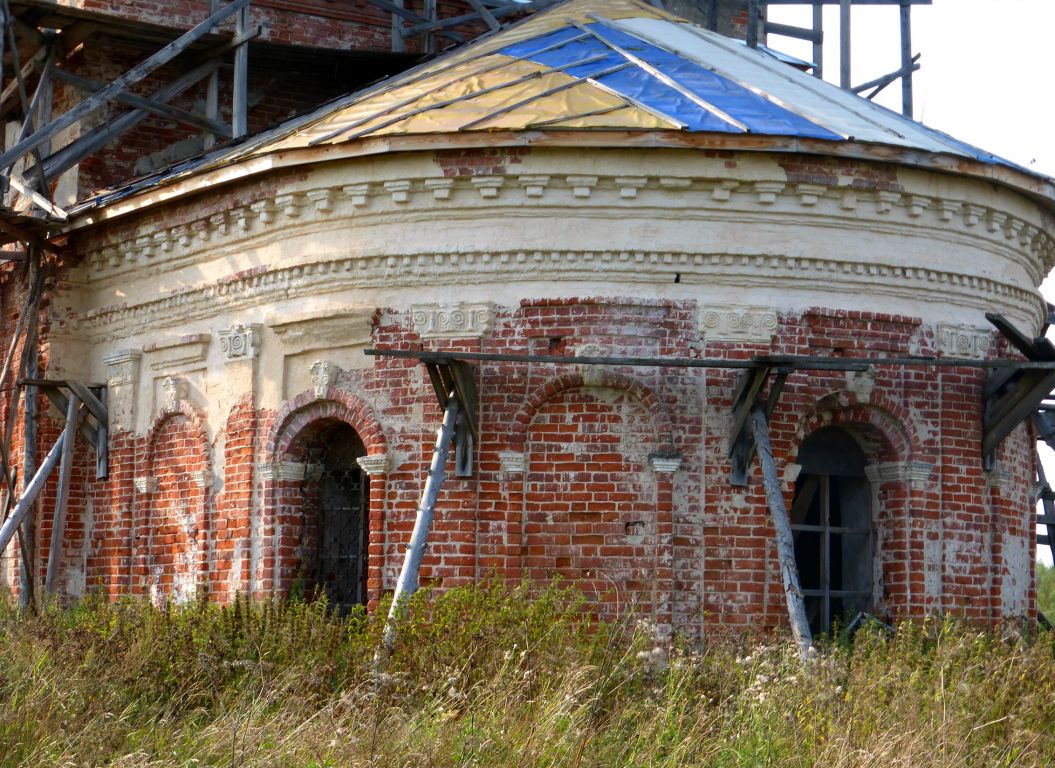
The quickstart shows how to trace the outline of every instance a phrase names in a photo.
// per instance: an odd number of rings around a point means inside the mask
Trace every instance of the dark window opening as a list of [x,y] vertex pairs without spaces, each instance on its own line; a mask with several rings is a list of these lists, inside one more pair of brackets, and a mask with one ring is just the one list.
[[872,567],[871,487],[865,475],[866,456],[852,436],[837,427],[825,427],[809,436],[800,449],[798,463],[803,467],[796,482],[796,493],[790,516],[801,586],[811,630],[816,634],[829,632],[835,620],[851,620],[858,612],[872,610]]
[[329,604],[345,615],[353,606],[367,603],[367,575],[369,478],[355,461],[366,453],[361,440],[353,429],[342,423],[321,433],[305,460],[314,468],[306,486],[305,511],[306,520],[311,517],[313,508],[317,521],[315,542],[305,541],[310,550],[305,553],[306,576],[312,581],[314,590],[325,595]]

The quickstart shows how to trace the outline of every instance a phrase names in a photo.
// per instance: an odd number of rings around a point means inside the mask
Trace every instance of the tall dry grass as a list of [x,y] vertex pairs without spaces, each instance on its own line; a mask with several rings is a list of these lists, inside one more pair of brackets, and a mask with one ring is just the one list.
[[0,609],[0,765],[51,766],[711,766],[1055,766],[1055,660],[1052,635],[993,634],[946,623],[902,624],[895,633],[865,628],[849,640],[827,646],[806,663],[780,638],[711,637],[699,646],[655,636],[649,627],[620,624],[589,627],[575,594],[555,587],[537,595],[488,584],[417,599],[391,658],[379,670],[372,661],[381,623],[361,613],[339,620],[318,603],[208,605],[158,609],[142,603],[94,601],[28,618],[8,606]]

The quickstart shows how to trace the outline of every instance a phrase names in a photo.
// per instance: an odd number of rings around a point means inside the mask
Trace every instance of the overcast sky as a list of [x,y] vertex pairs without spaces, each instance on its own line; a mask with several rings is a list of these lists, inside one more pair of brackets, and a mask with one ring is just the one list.
[[[1055,29],[1055,0],[935,0],[931,6],[914,6],[912,13],[912,52],[921,54],[921,70],[914,74],[915,119],[1040,173],[1055,176],[1055,97],[1048,83],[1053,70],[1050,30]],[[852,77],[854,84],[866,82],[900,67],[899,10],[895,7],[855,7],[852,11]],[[837,6],[826,9],[824,66],[826,79],[837,81],[839,70],[839,15]],[[808,7],[771,7],[770,20],[811,27],[812,12]],[[812,57],[811,44],[772,35],[769,45],[808,60]],[[901,111],[900,84],[890,85],[875,101]],[[1048,478],[1055,477],[1055,455],[1043,449]],[[1041,290],[1055,304],[1055,279],[1049,278]],[[1043,547],[1038,555],[1051,565],[1050,549]]]

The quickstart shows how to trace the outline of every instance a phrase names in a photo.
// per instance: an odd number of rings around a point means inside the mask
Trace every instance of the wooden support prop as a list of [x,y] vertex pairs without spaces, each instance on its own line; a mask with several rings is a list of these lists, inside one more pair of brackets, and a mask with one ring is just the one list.
[[469,4],[480,16],[487,25],[491,31],[496,31],[500,29],[501,25],[489,9],[485,6],[481,0],[466,0]]
[[70,390],[74,394],[83,402],[90,412],[100,424],[104,424],[108,423],[108,415],[106,406],[89,387],[79,382],[72,380],[66,380],[64,383]]
[[911,50],[911,5],[907,0],[903,0],[900,7],[901,57],[901,69],[904,73],[902,80],[902,114],[911,119],[914,111],[913,98],[913,79],[912,74],[918,67],[912,66],[919,57],[913,57]]
[[[77,140],[43,159],[45,175],[51,178],[57,177],[146,118],[149,113],[142,109],[134,109],[89,131]],[[217,60],[210,60],[194,68],[171,83],[153,93],[151,99],[158,102],[165,102],[180,94],[217,69],[221,63]]]
[[[1040,496],[1044,513],[1037,516],[1037,523],[1045,526],[1047,536],[1046,540],[1052,556],[1055,557],[1055,520],[1055,497],[1053,497],[1052,490],[1048,484],[1040,457],[1037,455],[1037,465],[1038,477],[1041,487],[1041,492]],[[1040,544],[1038,536],[1038,545]]]
[[[206,91],[206,118],[216,122],[220,122],[219,96],[219,70],[214,70],[209,76]],[[208,150],[216,144],[216,134],[210,132],[204,138],[203,147]],[[220,0],[210,0],[210,14],[214,13],[219,9]]]
[[383,644],[386,652],[391,652],[395,637],[396,625],[405,612],[407,601],[418,589],[418,576],[435,510],[435,506],[439,491],[445,479],[445,469],[459,413],[458,399],[452,392],[447,400],[443,421],[439,429],[427,480],[421,498],[414,527],[396,587],[383,635]]
[[[995,466],[995,452],[1000,443],[1023,421],[1036,415],[1055,386],[1055,372],[1049,369],[1031,369],[1023,365],[1010,373],[999,370],[990,371],[986,384],[983,420],[982,453],[986,469]],[[986,313],[986,317],[1015,348],[1033,364],[1051,365],[1055,361],[1055,347],[1044,337],[1029,338],[999,313]]]
[[[474,11],[471,13],[429,21],[423,19],[404,29],[405,37],[431,32],[439,34],[454,35],[443,30],[479,19],[479,14]],[[534,0],[534,2],[526,3],[512,3],[499,5],[491,9],[491,13],[497,20],[509,15],[523,13],[533,10],[540,10],[561,0]],[[375,4],[380,4],[384,0],[367,0]]]
[[758,35],[760,10],[758,0],[748,0],[747,7],[747,19],[746,42],[749,48],[757,48],[758,44]]
[[[151,98],[139,96],[126,92],[121,92],[114,97],[115,100],[135,108],[188,125],[201,129],[224,138],[232,138],[231,129],[223,123],[200,114],[169,105]],[[53,73],[55,79],[65,82],[81,90],[92,93],[97,92],[104,86],[100,82],[78,76],[61,69],[55,69]]]
[[[241,138],[248,133],[247,113],[248,109],[248,78],[249,56],[248,42],[243,42],[236,48],[234,58],[232,97],[232,126],[231,130],[234,138]],[[236,20],[236,35],[242,39],[249,30],[249,6],[247,2],[238,13]]]
[[69,399],[66,417],[66,423],[62,438],[63,443],[60,466],[48,561],[45,579],[45,593],[52,596],[55,592],[55,584],[62,558],[65,524],[76,431],[80,420],[81,403],[74,393]]
[[246,6],[249,0],[233,0],[190,30],[121,76],[107,84],[102,90],[80,102],[62,115],[46,124],[22,141],[17,142],[0,156],[0,166],[5,166],[24,154],[42,145],[57,133],[72,125],[100,108],[118,93],[149,76],[154,71],[170,61],[211,31],[214,26]]
[[731,463],[730,483],[737,486],[748,486],[748,474],[754,447],[754,443],[751,433],[750,414],[769,376],[770,367],[763,367],[744,372],[740,377],[733,394],[732,403],[733,417],[728,440],[729,447],[728,452]]
[[[391,49],[393,53],[402,53],[406,51],[406,45],[404,31],[404,23],[402,17],[393,11],[390,21],[390,29]],[[405,9],[405,4],[404,0],[392,0],[393,5],[401,9]]]
[[[49,79],[52,72],[56,53],[56,45],[53,39],[49,38],[46,48],[46,52],[44,66],[36,88],[24,115],[23,122],[17,137],[16,141],[21,140],[28,135],[34,123],[34,118],[43,97],[50,85]],[[11,170],[9,166],[5,173],[9,175]]]
[[[50,386],[42,386],[41,391],[47,396],[49,400],[61,414],[65,414],[67,411],[69,400],[58,387]],[[79,432],[89,443],[94,448],[98,451],[97,440],[97,434],[89,425],[85,419],[81,419],[79,423]]]
[[[36,376],[38,372],[39,356],[37,331],[39,322],[39,301],[43,286],[44,269],[40,263],[40,251],[31,246],[29,268],[30,283],[37,287],[26,309],[29,315],[20,371],[20,376]],[[20,572],[20,607],[27,609],[35,606],[36,575],[34,567],[35,533],[32,521],[32,510],[35,504],[30,499],[28,512],[19,532],[20,549],[23,554]],[[37,391],[31,387],[23,391],[24,402],[23,417],[23,482],[31,481],[38,474],[37,435]],[[17,407],[17,397],[13,400]]]
[[890,84],[898,79],[911,76],[911,73],[919,70],[921,66],[917,63],[921,55],[917,54],[908,65],[885,75],[852,88],[850,91],[858,95],[867,90],[871,89],[873,90],[864,97],[871,101]]
[[812,23],[813,29],[817,32],[819,39],[813,42],[812,49],[812,56],[814,65],[813,76],[819,79],[823,79],[823,5],[818,2],[814,2],[812,10]]
[[0,528],[0,553],[6,548],[15,534],[16,530],[27,516],[32,508],[38,494],[60,458],[65,440],[61,434],[57,441],[47,455],[39,468],[33,476],[10,515]]
[[[96,431],[96,479],[105,479],[108,475],[108,419],[100,421]],[[98,397],[105,410],[108,406],[108,392],[107,388],[103,387],[98,390]]]
[[[14,34],[14,25],[10,24],[5,28],[11,52],[15,73],[15,82],[22,110],[28,122],[32,121],[32,115],[27,96],[25,81],[22,74],[19,58],[18,46]],[[38,148],[34,147],[29,148],[37,162],[35,170],[40,192],[44,193],[48,191],[47,179],[40,166],[40,153]],[[46,210],[51,201],[38,195],[26,188],[22,188],[17,191],[29,197],[40,206],[39,199],[44,199],[48,202],[40,207]],[[5,177],[8,182],[15,186],[11,171],[14,164],[14,159],[5,163],[0,162],[0,166],[5,166]],[[52,61],[53,47],[49,45],[39,48],[44,51],[50,65]],[[46,76],[42,74],[42,84],[47,82]],[[3,0],[4,7],[9,8],[7,0]]]
[[[36,205],[55,219],[63,222],[69,219],[65,210],[56,205],[48,198],[33,189],[29,183],[17,175],[13,174],[3,177],[20,193],[27,197]],[[30,170],[40,176],[41,174],[37,165]],[[32,241],[38,241],[41,239],[29,235]],[[54,250],[52,247],[47,249]],[[46,178],[46,170],[44,174]]]
[[[437,0],[424,0],[424,14],[427,22],[435,22],[438,18]],[[425,53],[436,53],[436,36],[433,34],[428,34],[425,41]]]
[[840,88],[850,89],[852,85],[851,76],[851,0],[840,0]]
[[763,405],[757,405],[752,408],[750,422],[762,470],[763,483],[775,532],[775,540],[792,633],[803,658],[808,658],[812,650],[812,636],[805,609],[794,550],[794,539],[784,499],[779,476],[770,440],[767,419]]
[[[18,95],[19,83],[18,78],[13,78],[11,83],[0,92],[0,118],[14,109],[17,103],[13,98]],[[19,70],[24,83],[37,69],[41,67],[47,55],[47,50],[42,46]]]

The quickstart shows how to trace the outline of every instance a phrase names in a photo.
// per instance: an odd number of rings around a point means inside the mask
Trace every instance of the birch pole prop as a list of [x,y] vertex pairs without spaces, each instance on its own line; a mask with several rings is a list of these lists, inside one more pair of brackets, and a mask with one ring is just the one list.
[[10,515],[0,528],[0,553],[6,548],[15,534],[20,524],[32,508],[37,496],[60,458],[65,440],[65,433],[62,433],[32,478],[28,483],[20,499]]
[[441,485],[445,479],[445,469],[458,415],[458,401],[452,392],[447,401],[443,421],[439,429],[428,476],[421,498],[414,527],[397,584],[383,634],[383,642],[386,652],[391,652],[394,640],[396,624],[405,612],[406,603],[418,588],[418,575],[434,513],[435,505]]
[[49,595],[54,595],[56,591],[56,583],[62,559],[66,518],[76,434],[80,420],[80,401],[76,394],[71,392],[68,402],[67,419],[63,435],[63,447],[60,460],[58,484],[45,582],[45,592]]
[[751,409],[750,420],[752,433],[763,474],[763,483],[776,535],[775,539],[792,632],[803,658],[808,658],[812,648],[812,635],[806,615],[794,550],[794,539],[783,495],[769,434],[766,414],[763,405],[756,405]]

